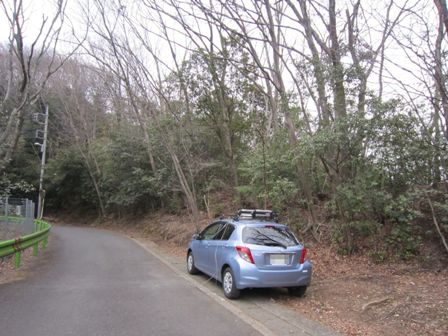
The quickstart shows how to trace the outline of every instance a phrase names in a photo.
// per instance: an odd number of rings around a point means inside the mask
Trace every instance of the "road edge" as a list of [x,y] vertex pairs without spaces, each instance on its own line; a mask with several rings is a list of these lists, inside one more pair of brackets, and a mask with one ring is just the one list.
[[[240,302],[243,304],[254,314],[248,314],[231,301],[228,300],[209,289],[191,276],[181,269],[175,266],[181,257],[175,256],[166,257],[161,255],[161,247],[156,243],[149,239],[142,241],[137,238],[124,235],[152,255],[176,274],[187,281],[193,286],[251,326],[257,331],[264,336],[268,336],[285,335],[284,331],[280,333],[274,331],[287,328],[286,334],[302,336],[341,336],[341,334],[335,331],[330,328],[290,310],[273,302],[259,304],[251,302]],[[252,315],[258,315],[258,317]]]
[[[275,334],[263,324],[249,315],[244,312],[239,308],[229,302],[206,288],[206,287],[187,275],[171,264],[166,258],[162,257],[158,251],[155,250],[159,248],[156,243],[150,242],[142,242],[137,239],[132,237],[127,237],[129,238],[156,258],[180,277],[188,281],[191,285],[199,290],[221,305],[248,324],[263,335],[266,336],[275,336]],[[146,245],[152,245],[151,248]]]

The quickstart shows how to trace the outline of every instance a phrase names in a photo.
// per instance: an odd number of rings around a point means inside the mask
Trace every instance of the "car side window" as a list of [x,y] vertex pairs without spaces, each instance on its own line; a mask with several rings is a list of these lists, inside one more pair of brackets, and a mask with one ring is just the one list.
[[215,237],[219,232],[220,234],[221,223],[215,223],[210,225],[202,231],[201,235],[203,240],[211,240],[216,239]]
[[236,228],[232,225],[228,223],[225,223],[223,229],[223,233],[220,239],[223,240],[228,240],[232,234],[235,229]]

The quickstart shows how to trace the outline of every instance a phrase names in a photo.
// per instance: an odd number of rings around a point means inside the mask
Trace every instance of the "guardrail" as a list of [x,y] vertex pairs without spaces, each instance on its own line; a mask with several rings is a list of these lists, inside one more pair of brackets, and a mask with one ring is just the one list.
[[[15,254],[15,267],[18,268],[21,262],[21,255],[24,250],[28,248],[33,247],[33,255],[36,256],[38,255],[39,243],[41,243],[41,248],[45,250],[48,240],[49,232],[51,228],[50,224],[42,220],[34,220],[34,233],[29,234],[21,237],[4,241],[0,241],[0,257],[3,257]],[[9,220],[18,221],[22,218],[19,217],[9,217]]]

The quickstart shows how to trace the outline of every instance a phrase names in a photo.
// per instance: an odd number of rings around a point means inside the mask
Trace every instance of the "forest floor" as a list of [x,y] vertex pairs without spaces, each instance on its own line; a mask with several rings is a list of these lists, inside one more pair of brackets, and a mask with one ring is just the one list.
[[[296,298],[283,294],[275,294],[272,300],[289,307],[346,335],[364,335],[368,336],[379,335],[391,336],[406,335],[448,335],[448,268],[446,263],[420,259],[412,262],[399,262],[376,264],[369,257],[361,255],[347,256],[338,255],[333,247],[309,242],[309,257],[313,264],[313,280],[304,298]],[[141,218],[117,220],[111,219],[101,222],[82,221],[59,217],[51,221],[57,224],[65,223],[94,226],[121,232],[133,238],[150,238],[167,252],[184,257],[186,244],[194,229],[186,217],[159,214]],[[5,276],[13,279],[14,269],[5,262],[0,264],[0,284],[5,281]],[[205,226],[209,220],[204,219],[200,226]]]

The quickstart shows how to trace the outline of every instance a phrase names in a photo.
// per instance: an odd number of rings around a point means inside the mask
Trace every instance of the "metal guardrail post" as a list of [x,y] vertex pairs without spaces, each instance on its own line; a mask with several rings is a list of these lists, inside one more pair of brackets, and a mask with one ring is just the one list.
[[[38,241],[33,247],[33,256],[37,256],[38,254]],[[38,229],[38,223],[35,219],[34,224],[34,231],[32,232],[36,232],[40,231]]]
[[15,257],[15,268],[19,268],[21,264],[21,252],[16,252]]
[[19,268],[21,263],[21,251],[17,251],[15,254],[15,268]]

